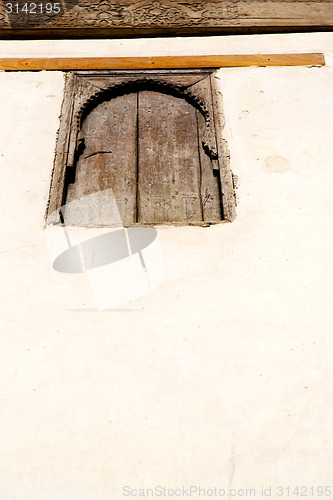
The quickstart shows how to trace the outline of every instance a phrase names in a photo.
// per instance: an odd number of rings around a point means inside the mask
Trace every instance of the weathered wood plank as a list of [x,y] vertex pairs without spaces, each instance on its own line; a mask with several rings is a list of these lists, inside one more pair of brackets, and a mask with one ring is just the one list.
[[73,111],[74,97],[75,77],[73,74],[69,73],[66,77],[64,92],[64,97],[61,110],[60,119],[60,125],[57,138],[56,151],[53,168],[50,190],[50,196],[46,212],[47,222],[49,224],[56,224],[60,222],[60,210],[64,200],[64,195],[63,188],[65,179],[69,142],[70,136],[69,131],[71,127]]
[[197,116],[198,136],[198,147],[199,151],[201,175],[200,190],[200,194],[202,206],[203,220],[209,222],[215,222],[223,220],[220,190],[220,170],[217,160],[212,160],[204,150],[203,145],[203,139],[205,132],[206,125],[203,115],[198,111],[196,111]]
[[[217,153],[216,134],[214,120],[214,112],[212,100],[212,90],[211,86],[210,75],[191,86],[191,90],[204,104],[209,117],[209,127],[207,127],[207,122],[203,114],[197,109],[198,146],[201,172],[201,179],[200,192],[203,216],[203,220],[208,222],[221,221],[223,217],[221,202],[219,178],[219,164],[216,157]],[[214,155],[215,159],[211,156]]]
[[332,29],[333,23],[333,0],[198,0],[194,2],[181,0],[96,0],[60,0],[51,10],[46,8],[47,1],[37,2],[42,8],[23,10],[26,0],[12,0],[13,9],[5,6],[11,3],[3,0],[0,3],[0,37],[5,38],[87,38],[102,37],[109,38],[116,37],[174,35],[195,35],[251,32],[255,33],[289,31]]
[[221,194],[223,211],[223,219],[232,222],[235,217],[236,202],[234,180],[230,166],[230,155],[227,143],[223,137],[224,120],[223,109],[223,105],[221,101],[221,94],[218,93],[216,86],[216,81],[214,75],[210,75],[213,111],[215,130],[219,132],[216,135],[216,141],[219,165],[220,173]]
[[[137,155],[136,147],[137,143],[137,94],[127,94],[102,103],[92,110],[83,123],[81,135],[84,139],[85,147],[77,162],[75,170],[75,182],[68,185],[65,214],[65,223],[70,224],[89,226],[110,225],[120,222],[125,225],[135,222],[136,213]],[[82,198],[82,203],[78,206],[69,202]]]
[[166,56],[144,57],[103,57],[75,58],[0,58],[0,70],[13,71],[56,70],[60,71],[79,70],[116,69],[156,69],[179,68],[209,68],[232,67],[259,66],[307,66],[314,65],[321,66],[326,64],[323,53],[290,53],[288,54],[247,54],[225,55],[185,56]]
[[198,149],[196,114],[195,108],[185,101],[168,95],[149,91],[141,91],[139,95],[139,103],[138,110],[139,122],[138,126],[139,134],[138,154],[139,162],[138,187],[138,222],[145,223],[194,222],[202,221],[202,210],[200,196],[200,165]]

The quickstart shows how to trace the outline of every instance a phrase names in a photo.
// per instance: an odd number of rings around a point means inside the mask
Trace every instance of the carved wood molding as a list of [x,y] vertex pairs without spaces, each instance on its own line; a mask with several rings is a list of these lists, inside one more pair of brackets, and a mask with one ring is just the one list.
[[[196,0],[192,2],[183,0],[113,0],[59,0],[57,9],[47,13],[45,0],[31,3],[21,0],[0,0],[0,34],[1,38],[12,37],[57,37],[61,38],[76,37],[108,37],[167,35],[193,35],[219,33],[261,32],[330,29],[333,25],[333,0]],[[28,11],[22,7],[36,4],[37,8],[29,7]],[[12,4],[12,9],[7,5]]]

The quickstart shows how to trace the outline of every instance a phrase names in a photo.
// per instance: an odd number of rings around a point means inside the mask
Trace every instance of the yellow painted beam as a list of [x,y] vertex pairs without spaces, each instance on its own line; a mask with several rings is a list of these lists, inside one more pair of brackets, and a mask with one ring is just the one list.
[[211,68],[234,67],[261,66],[321,66],[325,65],[324,55],[320,53],[289,53],[284,54],[248,54],[226,55],[182,56],[133,57],[78,57],[64,58],[60,57],[32,58],[0,58],[0,70],[11,71],[29,71],[52,70],[64,71],[73,70],[128,69],[159,69],[182,68]]

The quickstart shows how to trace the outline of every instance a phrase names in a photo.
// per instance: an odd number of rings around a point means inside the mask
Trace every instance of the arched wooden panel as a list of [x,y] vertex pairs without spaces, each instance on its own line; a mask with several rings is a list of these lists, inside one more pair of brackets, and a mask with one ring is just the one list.
[[196,109],[183,99],[176,98],[172,96],[154,92],[144,91],[139,93],[138,146],[139,155],[138,204],[138,222],[148,223],[179,222],[202,221],[202,210],[200,192],[200,161],[197,130]]
[[[69,224],[90,225],[107,225],[118,221],[125,225],[136,223],[146,224],[173,223],[199,223],[203,221],[219,221],[222,217],[218,174],[214,173],[213,160],[204,152],[203,139],[206,126],[204,115],[184,99],[163,93],[149,90],[141,90],[136,93],[126,94],[101,103],[88,114],[83,122],[80,135],[84,145],[75,167],[75,178],[68,184],[65,213],[65,222]],[[71,202],[90,195],[88,204],[83,202],[81,211]],[[110,209],[113,195],[119,211],[119,215]]]
[[[84,140],[84,149],[78,159],[75,169],[75,182],[68,184],[65,213],[65,220],[66,224],[91,225],[107,225],[119,221],[119,216],[109,211],[110,197],[114,196],[122,223],[129,224],[136,222],[137,168],[137,94],[127,94],[99,104],[86,118],[82,125],[81,136]],[[83,210],[78,210],[75,205],[66,206],[73,200],[96,193],[94,197],[90,197],[89,205],[82,204]]]

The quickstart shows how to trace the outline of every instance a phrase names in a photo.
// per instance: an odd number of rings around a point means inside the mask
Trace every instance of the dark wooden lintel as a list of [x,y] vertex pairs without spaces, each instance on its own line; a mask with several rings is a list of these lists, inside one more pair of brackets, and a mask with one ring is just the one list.
[[140,29],[130,28],[122,28],[118,29],[110,28],[82,28],[42,29],[2,29],[0,26],[0,40],[48,40],[52,39],[56,40],[71,39],[75,40],[86,39],[127,39],[144,38],[187,37],[240,35],[273,34],[298,33],[329,32],[333,31],[333,25],[294,25],[284,26],[276,25],[274,26],[233,26],[220,28],[216,27],[202,28],[198,27],[168,28],[144,28]]

